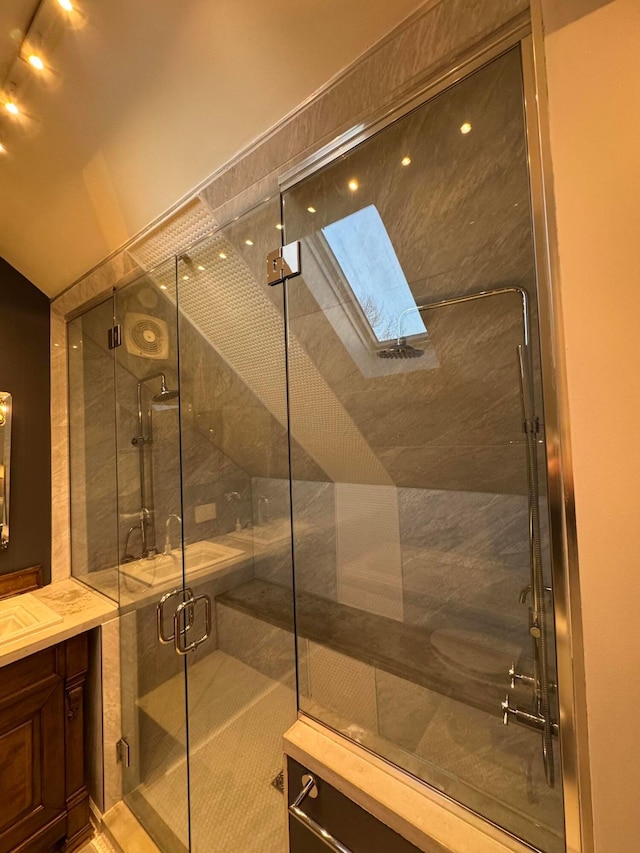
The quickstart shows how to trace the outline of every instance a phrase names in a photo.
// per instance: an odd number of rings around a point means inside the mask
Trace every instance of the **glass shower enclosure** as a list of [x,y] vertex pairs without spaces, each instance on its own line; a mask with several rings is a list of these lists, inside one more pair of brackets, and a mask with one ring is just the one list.
[[[73,574],[121,603],[122,726],[130,757],[124,772],[124,800],[163,851],[283,851],[286,845],[282,777],[282,734],[301,714],[349,738],[542,852],[565,851],[563,805],[538,314],[520,48],[516,46],[334,159],[289,179],[283,191],[129,284],[69,323]],[[301,274],[269,287],[264,259],[278,244],[300,243]]]

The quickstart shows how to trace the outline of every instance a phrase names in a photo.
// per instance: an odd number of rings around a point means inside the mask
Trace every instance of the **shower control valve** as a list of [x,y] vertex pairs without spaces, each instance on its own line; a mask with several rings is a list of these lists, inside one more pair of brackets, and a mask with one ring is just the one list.
[[509,724],[509,719],[510,715],[514,713],[515,709],[510,706],[510,700],[508,694],[504,700],[501,704],[501,708],[503,712],[503,723],[505,726]]
[[515,689],[517,681],[518,682],[529,685],[534,685],[534,677],[520,673],[516,670],[515,663],[512,664],[508,672],[510,679],[510,685],[511,689]]

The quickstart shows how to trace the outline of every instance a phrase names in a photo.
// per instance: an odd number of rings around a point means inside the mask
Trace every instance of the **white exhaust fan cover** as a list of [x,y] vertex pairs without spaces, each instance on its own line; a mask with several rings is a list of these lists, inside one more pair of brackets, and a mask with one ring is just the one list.
[[124,331],[124,340],[128,354],[152,359],[165,360],[169,357],[169,343],[168,326],[165,321],[153,316],[132,312],[125,314]]

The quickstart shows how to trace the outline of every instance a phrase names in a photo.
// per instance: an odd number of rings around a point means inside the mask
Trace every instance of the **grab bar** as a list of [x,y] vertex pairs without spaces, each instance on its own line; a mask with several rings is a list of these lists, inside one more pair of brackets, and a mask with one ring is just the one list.
[[305,774],[302,778],[303,786],[297,797],[289,807],[288,811],[294,818],[310,831],[325,844],[328,848],[339,853],[352,853],[352,851],[344,845],[323,827],[314,820],[301,809],[300,806],[307,796],[317,796],[317,786],[314,777],[309,774]]

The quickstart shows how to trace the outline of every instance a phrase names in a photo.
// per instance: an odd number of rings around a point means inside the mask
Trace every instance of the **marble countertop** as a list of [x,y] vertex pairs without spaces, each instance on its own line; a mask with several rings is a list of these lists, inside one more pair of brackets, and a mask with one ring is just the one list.
[[62,621],[31,634],[17,638],[13,641],[0,643],[0,668],[97,626],[117,615],[118,607],[113,601],[95,592],[76,580],[69,578],[43,587],[30,593],[24,593],[39,600],[61,617]]

